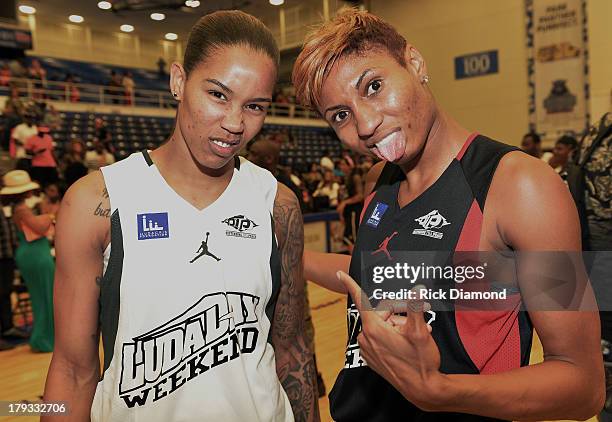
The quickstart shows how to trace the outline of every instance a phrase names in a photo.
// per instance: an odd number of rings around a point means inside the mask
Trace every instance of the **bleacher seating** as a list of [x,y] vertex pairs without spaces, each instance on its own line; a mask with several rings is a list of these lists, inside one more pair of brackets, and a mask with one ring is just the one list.
[[[100,85],[107,85],[109,81],[111,72],[113,70],[121,74],[127,71],[131,72],[137,88],[148,90],[155,90],[168,91],[168,78],[160,79],[158,73],[152,70],[111,65],[45,57],[27,56],[24,60],[26,66],[30,66],[32,59],[38,59],[47,73],[47,79],[51,81],[64,81],[68,73],[72,74],[76,83]],[[0,59],[0,65],[7,63],[7,59]]]
[[175,119],[144,116],[135,116],[110,114],[76,113],[65,112],[60,114],[62,118],[62,123],[59,129],[53,134],[56,145],[55,147],[58,154],[62,153],[71,139],[81,139],[91,148],[95,132],[94,120],[100,116],[106,123],[107,129],[111,133],[113,142],[117,151],[118,158],[123,158],[132,153],[146,148],[153,149],[160,145],[171,133]]
[[[105,121],[117,151],[118,158],[123,158],[132,153],[144,149],[154,149],[166,140],[174,127],[174,119],[157,117],[109,114],[61,112],[62,123],[59,129],[53,133],[57,153],[60,157],[70,140],[77,138],[82,139],[88,147],[92,146],[95,131],[94,124],[95,118],[100,117]],[[280,164],[291,166],[299,171],[306,169],[311,162],[318,162],[325,153],[332,150],[333,156],[340,156],[341,146],[332,130],[325,128],[265,124],[261,133],[289,131],[292,142],[284,143],[281,150]]]
[[[46,80],[63,82],[68,74],[72,74],[74,84],[108,85],[112,71],[118,72],[121,76],[125,72],[130,71],[136,86],[135,99],[135,105],[149,105],[154,94],[142,91],[154,91],[169,92],[169,76],[160,79],[158,72],[152,70],[78,61],[45,57],[27,56],[24,60],[24,66],[30,66],[33,59],[38,59],[47,73]],[[80,87],[81,102],[100,102],[97,98],[99,87]],[[0,87],[0,95],[8,95],[8,87]],[[0,66],[8,63],[8,59],[0,59]],[[49,99],[63,99],[59,96]]]

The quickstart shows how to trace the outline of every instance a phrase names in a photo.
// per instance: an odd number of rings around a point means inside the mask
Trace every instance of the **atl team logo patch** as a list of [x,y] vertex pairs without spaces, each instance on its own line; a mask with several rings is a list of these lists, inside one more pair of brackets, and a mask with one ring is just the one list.
[[424,229],[415,229],[411,234],[425,236],[437,239],[441,239],[443,236],[442,232],[435,231],[430,229],[438,229],[442,227],[450,224],[445,217],[440,214],[438,210],[434,210],[429,213],[425,215],[415,219]]
[[236,230],[226,230],[226,236],[231,236],[238,237],[256,239],[256,234],[248,232],[258,226],[254,221],[243,215],[235,215],[237,216],[229,217],[221,222],[224,223]]
[[380,202],[377,202],[375,207],[372,213],[368,219],[366,223],[368,225],[374,228],[377,228],[382,218],[382,217],[388,208],[388,205]]
[[167,211],[162,213],[153,213],[139,214],[137,215],[138,233],[138,240],[142,240],[164,238],[169,238],[169,232],[168,215]]

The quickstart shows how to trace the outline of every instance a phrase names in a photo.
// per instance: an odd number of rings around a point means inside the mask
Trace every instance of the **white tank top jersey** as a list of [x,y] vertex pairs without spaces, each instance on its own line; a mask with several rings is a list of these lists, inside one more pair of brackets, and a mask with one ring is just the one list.
[[104,372],[95,392],[91,412],[91,421],[294,421],[291,406],[277,376],[274,351],[270,341],[270,331],[274,308],[280,285],[280,261],[272,217],[277,181],[270,173],[243,159],[236,158],[232,179],[217,201],[199,211],[176,193],[165,181],[147,153],[143,151],[102,169],[111,204],[111,235],[110,254],[101,284],[100,319],[104,351]]

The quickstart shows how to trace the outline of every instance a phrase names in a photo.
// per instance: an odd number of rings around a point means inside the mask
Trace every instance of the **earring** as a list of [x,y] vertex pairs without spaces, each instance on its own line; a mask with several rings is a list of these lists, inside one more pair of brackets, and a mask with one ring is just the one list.
[[178,97],[178,94],[176,92],[172,92],[173,97],[176,98]]
[[421,83],[425,84],[429,82],[430,78],[428,75],[423,75],[421,78]]

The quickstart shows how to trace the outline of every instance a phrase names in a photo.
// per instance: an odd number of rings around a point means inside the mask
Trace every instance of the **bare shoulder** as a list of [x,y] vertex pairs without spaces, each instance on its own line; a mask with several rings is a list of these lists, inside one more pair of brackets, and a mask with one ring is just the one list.
[[491,185],[491,189],[490,193],[495,194],[500,192],[507,196],[509,192],[519,196],[514,198],[510,197],[509,200],[521,199],[527,196],[532,196],[536,194],[544,200],[549,197],[553,197],[557,195],[567,196],[568,190],[565,184],[556,172],[548,164],[541,160],[518,151],[514,151],[507,154],[501,159]]
[[70,187],[63,198],[58,216],[58,236],[62,234],[69,237],[82,235],[84,233],[90,233],[90,239],[102,248],[108,243],[110,224],[110,201],[101,171],[96,171],[80,179]]
[[520,152],[512,152],[503,157],[493,178],[487,199],[485,212],[493,215],[500,234],[506,244],[518,249],[537,249],[542,250],[557,249],[574,250],[579,244],[580,230],[576,208],[567,186],[556,172],[545,162]]
[[275,230],[281,249],[285,244],[287,239],[297,235],[303,230],[303,225],[301,212],[299,202],[294,193],[287,187],[279,182],[274,203],[274,214]]
[[299,211],[299,202],[297,198],[291,189],[290,189],[285,185],[281,183],[277,183],[277,190],[275,200],[275,209],[280,206],[289,206],[287,207],[297,206]]

